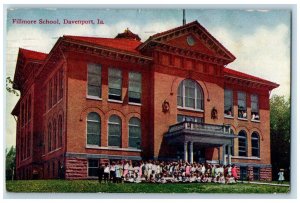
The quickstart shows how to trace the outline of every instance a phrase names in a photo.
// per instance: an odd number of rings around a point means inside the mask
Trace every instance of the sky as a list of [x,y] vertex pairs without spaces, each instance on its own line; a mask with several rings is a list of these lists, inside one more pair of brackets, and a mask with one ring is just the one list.
[[[48,53],[60,36],[67,35],[71,35],[101,37],[114,37],[128,28],[133,32],[139,35],[143,42],[155,33],[160,32],[182,25],[182,9],[111,9],[49,8],[9,8],[7,11],[6,30],[6,76],[13,78],[16,65],[16,61],[19,47],[33,50]],[[203,26],[236,57],[235,61],[227,65],[227,67],[272,81],[281,85],[271,93],[288,97],[290,94],[290,58],[291,14],[289,10],[257,10],[249,9],[245,10],[221,9],[186,9],[186,19],[187,23],[196,20]],[[6,136],[6,146],[15,145],[16,123],[10,113],[19,98],[12,94],[6,94],[6,117],[7,121]],[[31,24],[31,25],[12,24],[12,19],[35,20],[44,19],[53,20],[59,19],[60,25]],[[103,20],[104,24],[88,25],[71,25],[63,24],[63,19],[76,20],[94,20],[99,19]]]

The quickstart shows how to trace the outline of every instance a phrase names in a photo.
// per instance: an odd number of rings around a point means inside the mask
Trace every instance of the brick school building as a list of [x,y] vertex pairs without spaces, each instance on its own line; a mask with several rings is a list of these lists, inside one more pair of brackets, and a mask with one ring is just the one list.
[[140,42],[140,37],[127,29],[113,38],[74,36],[64,36],[59,38],[54,46],[48,54],[20,48],[17,60],[13,87],[21,92],[21,97],[12,112],[17,121],[17,179],[53,179],[63,176],[67,179],[86,179],[94,177],[99,163],[116,160],[184,160],[190,162],[204,162],[214,164],[237,164],[240,178],[249,177],[254,180],[271,180],[270,124],[269,99],[270,93],[278,84],[228,68],[228,64],[235,60],[235,56],[228,50],[203,27],[195,21],[154,35],[144,42]]

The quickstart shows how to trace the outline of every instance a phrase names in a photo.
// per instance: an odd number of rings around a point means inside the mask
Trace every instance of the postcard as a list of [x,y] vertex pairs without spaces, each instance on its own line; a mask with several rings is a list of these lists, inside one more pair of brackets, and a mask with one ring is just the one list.
[[34,192],[43,193],[52,192],[99,193],[212,193],[279,193],[288,194],[290,190],[290,123],[291,19],[292,11],[288,9],[207,9],[199,7],[194,9],[179,8],[161,9],[134,8],[130,9],[119,8],[42,7],[38,8],[11,6],[7,8],[6,31],[6,121],[6,189],[8,193],[13,192],[27,193]]

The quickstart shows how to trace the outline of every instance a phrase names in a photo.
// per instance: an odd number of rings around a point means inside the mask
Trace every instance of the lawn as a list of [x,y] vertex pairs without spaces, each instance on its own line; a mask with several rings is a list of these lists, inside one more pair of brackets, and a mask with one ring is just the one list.
[[202,184],[197,183],[183,184],[185,183],[174,184],[161,184],[141,183],[137,184],[133,183],[123,183],[118,184],[110,183],[105,184],[105,183],[100,184],[95,180],[24,180],[18,181],[6,181],[6,188],[8,192],[57,192],[66,193],[70,192],[93,193],[99,192],[112,193],[287,193],[290,191],[290,187],[275,186],[263,185],[259,185],[244,183],[239,183],[231,185],[226,185],[211,183]]

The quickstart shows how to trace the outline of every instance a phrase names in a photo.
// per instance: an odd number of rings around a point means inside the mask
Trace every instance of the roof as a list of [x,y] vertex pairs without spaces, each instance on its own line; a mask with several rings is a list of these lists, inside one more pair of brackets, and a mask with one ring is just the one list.
[[155,34],[149,37],[139,48],[140,49],[142,49],[147,43],[151,41],[159,38],[165,35],[167,35],[175,32],[182,29],[186,29],[190,27],[196,26],[196,27],[204,32],[212,41],[226,53],[232,63],[236,58],[226,47],[213,36],[209,33],[207,29],[200,24],[196,19],[195,21],[193,21],[184,25],[179,26],[172,29]]
[[19,48],[19,53],[21,53],[24,57],[28,59],[39,60],[45,60],[48,54],[40,52],[30,50],[21,48]]
[[179,26],[171,29],[169,30],[164,31],[159,33],[157,33],[151,36],[153,38],[155,38],[166,34],[171,33],[174,31],[178,30],[184,27],[188,27],[188,26],[199,22],[195,21],[197,20],[193,21],[184,25]]
[[97,45],[115,49],[130,52],[136,54],[140,54],[140,52],[135,49],[141,44],[141,42],[133,39],[115,38],[108,38],[90,37],[76,36],[64,35],[63,37],[66,39],[74,40],[89,43],[95,45]]
[[233,76],[244,79],[248,79],[253,80],[259,82],[266,83],[275,87],[278,87],[279,85],[270,81],[264,79],[251,75],[240,72],[229,68],[224,68],[224,71],[225,75],[227,74],[231,76]]

